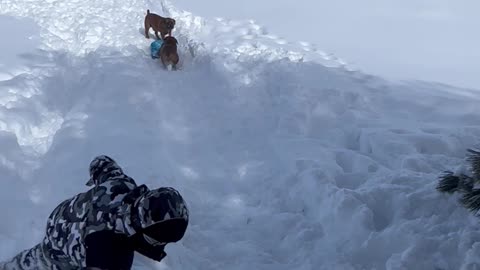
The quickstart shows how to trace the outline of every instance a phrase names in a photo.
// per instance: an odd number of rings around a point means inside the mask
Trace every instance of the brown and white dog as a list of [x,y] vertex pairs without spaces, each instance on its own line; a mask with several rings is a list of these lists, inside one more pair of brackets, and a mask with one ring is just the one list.
[[172,31],[175,26],[176,22],[173,18],[168,18],[152,13],[151,14],[149,10],[147,10],[147,14],[145,17],[144,23],[145,27],[145,36],[148,40],[149,36],[148,32],[151,27],[155,32],[157,39],[160,39],[158,32],[160,32],[162,40],[163,39],[164,39],[166,34],[172,35],[171,34]]
[[175,70],[177,69],[177,65],[179,61],[179,56],[177,50],[177,46],[178,42],[176,38],[171,36],[167,36],[164,40],[159,52],[159,56],[162,62],[166,69],[170,69],[171,67],[174,71]]

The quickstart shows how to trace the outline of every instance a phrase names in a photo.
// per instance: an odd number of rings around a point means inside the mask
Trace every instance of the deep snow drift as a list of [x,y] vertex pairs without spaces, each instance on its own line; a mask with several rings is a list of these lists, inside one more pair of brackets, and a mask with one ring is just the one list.
[[[110,154],[135,179],[152,187],[165,185],[177,187],[189,201],[192,217],[187,234],[181,243],[167,246],[168,257],[158,265],[137,256],[135,269],[290,269],[472,269],[479,266],[480,238],[478,220],[457,204],[454,197],[447,197],[435,191],[436,178],[443,170],[461,168],[466,148],[477,146],[480,136],[479,92],[442,85],[412,82],[392,83],[348,69],[343,62],[308,44],[299,45],[283,41],[252,22],[201,19],[166,2],[132,0],[125,2],[50,0],[37,5],[29,1],[4,1],[0,3],[1,33],[6,39],[2,45],[0,73],[0,173],[0,200],[2,219],[0,226],[0,260],[6,259],[41,240],[47,215],[61,200],[87,189],[88,163],[96,154]],[[147,9],[175,17],[177,21],[176,35],[181,43],[182,71],[165,72],[158,61],[153,61],[148,54],[150,41],[142,36],[143,17]]]

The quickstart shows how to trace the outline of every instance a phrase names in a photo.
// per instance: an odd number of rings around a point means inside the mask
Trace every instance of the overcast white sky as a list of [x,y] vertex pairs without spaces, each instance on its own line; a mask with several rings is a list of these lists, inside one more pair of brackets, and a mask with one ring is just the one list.
[[441,82],[465,87],[480,88],[480,20],[480,1],[452,0],[404,0],[400,1],[384,0],[367,0],[363,1],[345,0],[241,0],[234,1],[216,0],[171,0],[179,7],[205,17],[222,17],[234,19],[255,19],[258,23],[267,27],[270,32],[291,40],[309,41],[316,44],[325,51],[333,53],[367,72],[395,79],[417,79]]

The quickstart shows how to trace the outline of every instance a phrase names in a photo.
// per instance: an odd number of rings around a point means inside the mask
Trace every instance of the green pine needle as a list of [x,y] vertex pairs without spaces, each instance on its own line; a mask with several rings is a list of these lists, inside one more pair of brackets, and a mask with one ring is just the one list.
[[474,189],[472,190],[464,193],[460,200],[460,203],[464,205],[464,207],[468,209],[473,212],[478,212],[480,209],[480,189]]
[[454,173],[450,171],[446,171],[440,178],[439,182],[436,188],[439,192],[448,193],[453,193],[457,191],[469,192],[473,189],[474,185],[474,179],[466,175],[462,174],[458,176],[453,174]]
[[460,177],[455,175],[451,171],[446,171],[442,176],[441,174],[440,179],[438,184],[436,188],[439,192],[446,193],[453,193],[458,190],[459,185],[460,181]]

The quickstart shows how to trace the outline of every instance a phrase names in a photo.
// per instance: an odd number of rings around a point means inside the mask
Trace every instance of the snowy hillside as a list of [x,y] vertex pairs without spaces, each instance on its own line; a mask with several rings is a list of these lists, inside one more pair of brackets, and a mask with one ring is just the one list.
[[[251,21],[207,20],[177,9],[170,2],[131,0],[124,2],[51,0],[37,3],[26,0],[0,1],[0,34],[5,39],[0,46],[0,193],[0,262],[41,241],[47,215],[62,200],[87,189],[88,163],[97,154],[111,154],[138,183],[156,187],[165,185],[177,187],[189,202],[193,218],[182,243],[167,246],[168,257],[158,265],[137,256],[136,269],[316,270],[321,269],[474,269],[480,266],[480,236],[478,219],[459,206],[454,197],[447,197],[435,191],[437,177],[444,170],[454,170],[463,164],[466,148],[478,146],[480,138],[480,92],[431,83],[407,82],[393,83],[349,69],[345,62],[309,44],[284,41]],[[177,24],[174,34],[180,41],[182,71],[168,72],[149,56],[149,41],[142,35],[143,19],[147,8],[154,12],[176,18]]]
[[254,19],[274,33],[290,40],[304,40],[320,45],[322,49],[347,59],[349,64],[373,74],[389,78],[402,80],[409,79],[433,81],[465,87],[480,88],[480,78],[477,73],[480,68],[480,39],[471,34],[477,31],[479,23],[477,12],[480,8],[480,2],[464,0],[455,1],[443,0],[413,0],[391,1],[380,0],[358,1],[301,0],[292,1],[254,0],[230,1],[208,0],[197,1],[188,0],[174,0],[175,6],[192,12],[203,17],[226,17],[232,19]]

